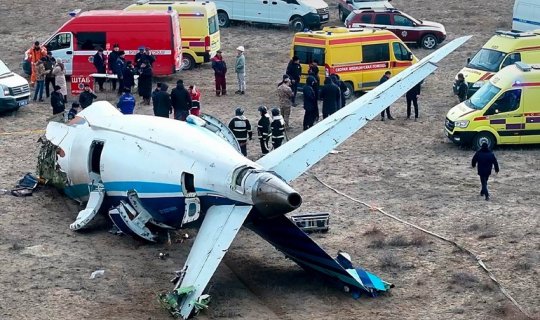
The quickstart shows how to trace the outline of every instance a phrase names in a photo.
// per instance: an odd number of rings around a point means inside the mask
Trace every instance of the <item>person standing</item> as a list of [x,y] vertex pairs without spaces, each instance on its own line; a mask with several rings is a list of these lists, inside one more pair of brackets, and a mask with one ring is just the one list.
[[266,106],[259,106],[258,110],[261,116],[258,122],[257,130],[261,148],[262,155],[269,153],[269,142],[271,134],[271,126],[270,128],[271,121],[269,116],[268,111]]
[[294,95],[293,91],[291,88],[291,80],[287,75],[283,75],[283,81],[278,84],[277,92],[279,101],[280,111],[285,123],[285,127],[289,129],[289,122],[291,110],[292,99]]
[[114,66],[114,75],[115,73],[118,79],[118,94],[120,95],[123,91],[124,87],[124,83],[123,72],[126,65],[125,58],[125,52],[123,51],[118,51],[118,57]]
[[247,157],[247,144],[248,138],[252,141],[252,129],[249,121],[244,115],[244,108],[238,107],[235,111],[235,117],[230,121],[228,126],[233,133],[240,146],[241,152],[243,155]]
[[45,68],[45,64],[46,58],[44,57],[35,64],[36,84],[35,88],[33,101],[35,102],[38,98],[39,95],[39,102],[43,102],[43,96],[44,86],[46,75],[48,72]]
[[144,51],[144,55],[145,59],[151,67],[153,67],[153,63],[156,61],[156,57],[152,54],[151,50],[149,47],[145,47]]
[[348,89],[345,83],[340,79],[339,75],[334,73],[330,76],[332,80],[333,83],[339,88],[340,92],[340,98],[338,104],[338,109],[345,107],[346,103],[346,92]]
[[[386,109],[381,112],[381,121],[384,121],[385,119],[385,113],[386,111],[387,118],[390,120],[394,120],[394,119],[391,115],[390,111],[390,107],[389,105]],[[391,73],[390,71],[386,71],[384,75],[381,78],[379,82],[379,85],[384,83],[385,82],[390,79],[391,75]]]
[[182,78],[177,81],[176,88],[172,89],[171,96],[171,103],[174,110],[174,119],[178,120],[185,121],[188,115],[189,115],[189,111],[192,107],[192,101],[189,92],[185,89]]
[[201,95],[200,91],[196,86],[192,85],[190,85],[188,89],[188,91],[192,100],[192,107],[189,111],[191,115],[200,116],[200,107],[201,107],[200,103],[200,99]]
[[125,115],[132,114],[134,113],[134,110],[136,103],[135,97],[131,94],[131,90],[128,88],[124,88],[124,93],[120,96],[118,101],[117,104],[117,108],[120,109],[121,113]]
[[212,67],[214,71],[215,78],[216,96],[226,95],[226,75],[227,69],[225,61],[223,59],[221,50],[218,50],[215,57],[212,60]]
[[310,65],[308,71],[308,76],[312,76],[315,78],[316,82],[314,82],[313,88],[318,100],[319,96],[320,78],[319,74],[318,61],[317,59],[314,59]]
[[[47,72],[45,78],[45,88],[46,98],[50,98],[50,92],[54,91],[55,82],[55,78],[52,72],[56,62],[56,59],[53,57],[52,52],[47,52],[46,60],[44,62],[45,69]],[[50,90],[50,85],[52,85],[52,90]]]
[[26,53],[27,59],[30,62],[31,66],[31,80],[30,84],[33,85],[36,83],[36,76],[37,76],[35,68],[37,63],[44,57],[46,57],[47,53],[47,51],[45,47],[40,45],[39,41],[35,41],[33,46],[29,49],[28,49]]
[[144,50],[145,50],[144,46],[140,46],[138,49],[138,53],[136,54],[134,59],[135,67],[138,70],[141,66],[143,62],[145,59],[145,54]]
[[410,119],[411,113],[411,103],[412,103],[414,107],[415,117],[415,121],[417,121],[419,115],[418,108],[418,96],[420,95],[422,82],[420,82],[406,92],[407,110],[407,119]]
[[169,118],[169,116],[172,112],[172,108],[170,95],[167,91],[168,89],[168,85],[164,83],[158,83],[156,89],[153,93],[152,98],[154,115],[160,117]]
[[[115,74],[117,60],[120,54],[120,48],[118,44],[114,44],[113,47],[113,51],[111,51],[108,55],[108,68],[110,72],[110,73]],[[112,90],[116,92],[117,84],[117,79],[112,78],[111,80],[112,86]]]
[[50,102],[52,107],[53,115],[57,115],[64,112],[65,110],[65,105],[64,96],[63,96],[61,91],[61,87],[55,84],[54,88],[54,92],[51,93],[51,98]]
[[79,103],[83,110],[84,109],[89,106],[93,103],[93,100],[97,98],[97,96],[91,89],[89,84],[84,84],[84,90],[79,96]]
[[303,88],[304,109],[305,111],[303,122],[303,129],[304,131],[312,127],[319,117],[318,100],[314,88],[314,84],[317,80],[311,75],[307,77],[306,84]]
[[460,103],[466,100],[467,98],[468,86],[462,73],[459,73],[457,77],[459,78],[454,82],[453,91],[456,96],[457,94]]
[[60,59],[56,59],[56,65],[53,69],[53,74],[55,77],[55,81],[56,85],[60,87],[60,91],[62,94],[64,98],[64,103],[67,103],[67,84],[66,80],[65,67],[62,60],[59,58]]
[[239,94],[245,94],[246,83],[245,78],[246,74],[245,69],[245,61],[244,50],[245,50],[243,46],[239,46],[238,48],[237,46],[237,54],[235,67],[235,71],[237,75],[238,85],[238,90],[234,93]]
[[476,152],[472,159],[472,166],[473,168],[477,167],[477,172],[480,177],[481,185],[481,190],[480,195],[485,197],[486,202],[490,197],[487,184],[493,168],[494,167],[496,173],[499,174],[499,166],[496,158],[493,152],[489,150],[488,145],[485,141],[481,146],[481,149]]
[[[102,48],[99,48],[95,55],[94,53],[93,60],[93,64],[96,69],[96,73],[102,74],[106,74],[106,69],[105,56]],[[98,77],[96,80],[98,84],[99,90],[101,93],[104,89],[103,85],[105,81],[105,77]]]
[[138,82],[138,91],[139,95],[143,98],[143,104],[150,105],[150,99],[152,91],[152,84],[153,72],[151,67],[149,63],[145,59],[141,64],[138,70],[139,75]]
[[271,130],[272,136],[272,142],[273,148],[274,150],[281,146],[285,137],[285,123],[283,118],[280,114],[280,112],[278,108],[273,108],[271,112],[272,114]]
[[302,71],[300,63],[300,60],[298,56],[293,56],[293,57],[289,62],[287,66],[286,73],[291,81],[291,87],[293,94],[291,101],[294,106],[296,106],[296,102],[295,101],[297,93],[298,87],[299,81],[300,83],[300,78]]
[[135,85],[135,80],[134,76],[136,71],[131,61],[126,61],[125,65],[122,71],[122,83],[124,88],[129,88],[131,91]]
[[320,93],[320,97],[323,101],[322,108],[323,119],[329,116],[338,110],[338,104],[340,100],[340,91],[338,87],[333,83],[330,77],[327,77],[324,82],[324,86],[322,88]]

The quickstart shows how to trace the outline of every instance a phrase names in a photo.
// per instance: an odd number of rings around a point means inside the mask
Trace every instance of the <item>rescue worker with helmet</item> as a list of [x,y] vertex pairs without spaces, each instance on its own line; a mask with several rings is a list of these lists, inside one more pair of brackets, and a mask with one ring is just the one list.
[[272,139],[273,149],[277,149],[283,142],[285,135],[285,123],[283,118],[280,114],[280,110],[277,108],[273,108],[271,112],[272,114],[273,121],[271,123]]
[[266,106],[261,106],[257,109],[260,113],[261,117],[258,122],[257,130],[261,148],[262,155],[269,153],[269,142],[271,134],[271,127],[270,129],[271,120]]
[[242,154],[247,157],[247,139],[252,140],[252,130],[251,125],[248,119],[244,115],[244,108],[238,107],[235,111],[235,116],[229,123],[228,127],[230,128],[239,144]]

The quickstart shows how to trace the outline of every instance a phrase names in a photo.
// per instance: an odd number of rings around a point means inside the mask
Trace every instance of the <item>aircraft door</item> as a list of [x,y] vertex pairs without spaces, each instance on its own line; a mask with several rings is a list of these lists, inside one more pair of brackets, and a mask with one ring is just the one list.
[[103,151],[104,145],[104,141],[94,140],[90,147],[88,158],[88,171],[90,179],[90,184],[100,183],[102,182],[101,175],[101,156]]
[[184,214],[182,221],[182,225],[195,221],[199,218],[200,214],[200,201],[198,197],[197,197],[194,179],[194,175],[190,173],[183,172],[181,178],[182,191],[184,196],[185,201],[185,205]]
[[67,32],[63,33],[58,33],[46,43],[47,52],[48,51],[52,52],[55,59],[61,59],[65,67],[65,71],[67,75],[71,75],[73,68],[73,58],[74,54],[73,47],[73,38],[71,32]]

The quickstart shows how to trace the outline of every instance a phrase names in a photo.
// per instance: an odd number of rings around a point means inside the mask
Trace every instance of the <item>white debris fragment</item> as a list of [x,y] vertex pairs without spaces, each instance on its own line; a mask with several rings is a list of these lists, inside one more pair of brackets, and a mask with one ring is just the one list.
[[97,270],[91,273],[90,278],[91,279],[95,279],[96,277],[103,276],[105,271],[106,270],[101,269],[99,270]]

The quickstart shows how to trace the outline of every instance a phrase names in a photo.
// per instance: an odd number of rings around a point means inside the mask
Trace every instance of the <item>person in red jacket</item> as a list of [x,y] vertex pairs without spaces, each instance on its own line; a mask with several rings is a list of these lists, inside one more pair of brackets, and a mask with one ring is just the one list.
[[196,86],[192,85],[190,85],[188,91],[191,97],[192,101],[192,106],[190,110],[190,114],[197,116],[201,115],[200,114],[200,98],[201,94],[199,90]]
[[212,60],[212,67],[214,71],[215,77],[216,96],[226,95],[226,77],[227,67],[225,62],[223,59],[221,50],[218,50],[215,57]]

